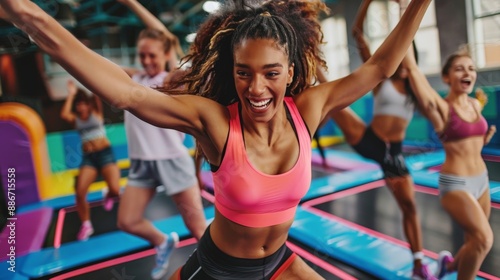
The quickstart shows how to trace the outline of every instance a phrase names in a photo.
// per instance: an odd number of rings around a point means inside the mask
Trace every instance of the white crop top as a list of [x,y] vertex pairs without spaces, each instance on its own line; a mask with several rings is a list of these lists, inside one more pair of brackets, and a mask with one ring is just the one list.
[[394,86],[391,80],[387,78],[382,84],[379,90],[375,96],[374,94],[374,116],[381,115],[395,116],[406,120],[411,121],[414,111],[415,105],[407,99],[410,97],[406,94],[400,93]]

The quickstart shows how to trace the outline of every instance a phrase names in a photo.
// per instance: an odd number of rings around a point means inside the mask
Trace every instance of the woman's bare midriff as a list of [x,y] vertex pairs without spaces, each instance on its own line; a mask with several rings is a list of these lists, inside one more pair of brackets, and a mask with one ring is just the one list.
[[110,143],[108,139],[104,137],[100,138],[98,138],[87,141],[83,143],[82,144],[82,149],[84,153],[98,152],[107,148],[110,147]]
[[446,159],[440,171],[444,174],[449,174],[461,176],[474,176],[482,174],[486,170],[486,166],[481,154],[484,142],[484,136],[476,136],[460,140],[447,142],[443,144],[446,154]]
[[274,253],[286,242],[288,235],[288,231],[292,224],[293,219],[285,223],[273,226],[261,228],[256,228],[246,227],[235,223],[229,220],[219,213],[216,208],[215,213],[215,218],[210,227],[210,232],[213,240],[217,247],[225,253],[233,257],[252,259],[256,259],[266,257]]
[[404,140],[406,131],[408,125],[408,121],[404,119],[398,117],[385,115],[376,115],[373,119],[370,125],[375,134],[379,136],[383,141],[390,142],[399,142]]

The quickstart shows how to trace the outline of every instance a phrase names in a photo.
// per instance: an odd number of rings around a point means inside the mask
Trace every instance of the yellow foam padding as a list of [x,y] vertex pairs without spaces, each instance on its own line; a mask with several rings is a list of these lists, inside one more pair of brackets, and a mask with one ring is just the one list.
[[48,154],[46,142],[46,134],[45,127],[39,115],[34,110],[27,106],[20,103],[12,102],[0,103],[0,120],[14,122],[22,128],[28,136],[29,144],[33,161],[33,165],[35,173],[35,177],[37,182],[37,187],[40,199],[42,200],[46,198],[50,188],[50,178],[51,174],[50,163],[48,159]]
[[[70,169],[65,171],[57,172],[52,174],[50,180],[52,188],[49,191],[47,198],[55,198],[61,196],[72,195],[75,191],[75,179],[79,173],[79,169]],[[95,182],[90,185],[89,192],[103,189],[108,186],[105,181],[98,181],[100,182]],[[118,169],[128,169],[130,166],[130,160],[124,159],[117,161]],[[127,181],[127,178],[121,178],[119,183],[122,187],[126,185]]]
[[[344,141],[344,137],[342,136],[321,136],[320,139],[320,143],[322,147],[326,147],[331,146],[345,142]],[[316,145],[316,141],[312,141],[312,148],[316,148],[317,144]]]
[[[48,195],[47,199],[61,197],[59,196],[64,196],[71,195],[75,194],[75,180],[77,172],[76,173],[72,170],[68,170],[60,172],[53,173],[51,177],[51,181],[52,187],[47,195]],[[89,192],[100,190],[108,186],[105,181],[100,181],[90,184]],[[127,183],[127,178],[121,178],[119,182],[120,186],[124,187]]]

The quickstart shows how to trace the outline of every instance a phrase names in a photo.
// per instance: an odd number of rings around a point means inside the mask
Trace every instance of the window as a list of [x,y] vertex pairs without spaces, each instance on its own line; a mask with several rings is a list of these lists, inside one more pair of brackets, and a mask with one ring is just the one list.
[[328,70],[326,74],[328,80],[332,80],[340,78],[349,74],[350,73],[349,64],[349,56],[347,40],[347,33],[346,22],[344,18],[336,17],[329,17],[321,22],[322,30],[324,34],[324,40],[326,44],[322,46],[322,50],[325,56],[325,61],[327,62]]
[[[440,49],[434,2],[429,7],[422,21],[419,29],[415,37],[415,41],[418,52],[419,67],[425,74],[439,73],[440,69]],[[372,52],[378,48],[398,22],[400,17],[399,10],[399,4],[392,1],[373,1],[369,8],[364,29]]]
[[472,28],[470,31],[472,37],[470,40],[473,44],[473,54],[479,68],[500,66],[500,1],[496,0],[470,0],[469,5],[469,11],[471,11],[472,17]]

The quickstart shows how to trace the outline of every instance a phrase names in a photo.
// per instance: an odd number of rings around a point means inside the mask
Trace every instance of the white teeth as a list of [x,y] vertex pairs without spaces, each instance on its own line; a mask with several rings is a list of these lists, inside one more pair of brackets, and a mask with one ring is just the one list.
[[250,104],[254,107],[263,107],[267,105],[271,100],[272,99],[266,99],[268,100],[264,100],[257,102],[255,102],[251,100],[249,100]]

